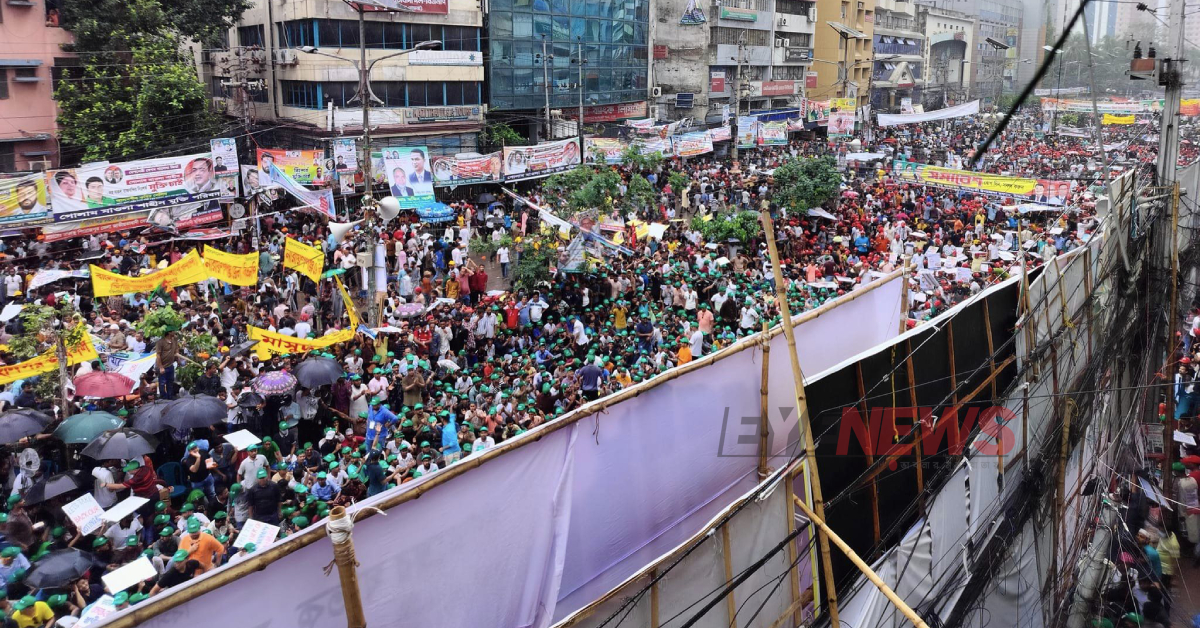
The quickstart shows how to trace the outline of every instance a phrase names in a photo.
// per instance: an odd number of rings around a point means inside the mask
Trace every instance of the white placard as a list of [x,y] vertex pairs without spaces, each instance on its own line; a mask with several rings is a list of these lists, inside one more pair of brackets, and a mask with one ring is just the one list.
[[136,560],[100,577],[108,591],[116,594],[149,579],[157,576],[157,571],[147,557],[141,556]]
[[116,613],[113,597],[106,594],[85,610],[81,616],[78,622],[74,624],[74,628],[85,628],[89,626],[98,625],[107,618]]
[[1181,443],[1191,446],[1196,446],[1196,442],[1192,434],[1175,430],[1173,436],[1173,441]]
[[731,262],[727,257],[723,256],[718,258],[714,262],[715,264],[722,267],[727,265]]
[[92,494],[88,493],[63,506],[63,510],[84,536],[100,528],[103,523],[102,516],[104,512]]
[[251,519],[246,521],[234,543],[234,547],[240,549],[247,543],[254,543],[257,549],[261,550],[266,545],[274,541],[280,531],[280,527],[264,523],[264,522]]
[[258,444],[262,442],[260,438],[255,435],[248,430],[244,429],[228,434],[224,437],[226,442],[234,446],[236,450],[241,451],[246,449],[252,445]]
[[134,496],[130,496],[103,513],[103,520],[107,522],[117,522],[133,513],[139,508],[150,501],[146,498]]
[[657,223],[651,223],[648,227],[648,235],[652,238],[661,240],[663,235],[667,229],[668,225]]

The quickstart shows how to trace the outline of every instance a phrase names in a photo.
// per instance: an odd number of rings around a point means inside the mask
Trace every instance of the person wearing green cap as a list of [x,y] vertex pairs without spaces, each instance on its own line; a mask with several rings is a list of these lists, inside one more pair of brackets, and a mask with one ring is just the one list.
[[268,475],[265,469],[260,469],[257,473],[255,482],[249,489],[245,490],[243,499],[249,507],[251,518],[273,525],[278,525],[280,521],[279,509],[283,498],[282,492],[278,484],[269,481]]
[[311,490],[312,494],[318,499],[326,502],[331,501],[337,497],[339,491],[337,486],[329,482],[327,473],[323,471],[316,474],[316,482],[312,485]]
[[56,616],[50,606],[45,602],[36,600],[32,595],[26,595],[12,604],[14,611],[11,617],[19,628],[49,626]]
[[19,570],[28,570],[30,567],[30,562],[17,546],[9,546],[0,551],[0,576],[4,581],[8,581],[13,574]]
[[266,456],[261,453],[260,448],[253,451],[247,451],[245,459],[239,464],[236,475],[237,479],[236,481],[243,486],[248,486],[254,483],[258,470],[267,468],[268,462]]
[[245,543],[229,560],[227,564],[232,565],[238,563],[246,559],[256,551],[256,544],[252,542]]
[[179,547],[180,551],[186,551],[191,558],[197,560],[201,566],[199,573],[203,573],[213,568],[224,554],[224,546],[208,532],[203,530],[203,525],[197,517],[190,517],[186,523],[186,529],[187,533],[180,538]]
[[167,569],[159,578],[150,592],[151,597],[162,591],[186,582],[194,577],[200,571],[201,566],[198,560],[191,558],[186,550],[178,549],[171,558],[171,568]]
[[376,449],[377,444],[382,447],[383,440],[382,435],[384,431],[397,421],[397,416],[385,407],[381,407],[381,400],[377,397],[373,397],[370,402],[370,408],[367,419],[365,438],[365,444],[369,450]]

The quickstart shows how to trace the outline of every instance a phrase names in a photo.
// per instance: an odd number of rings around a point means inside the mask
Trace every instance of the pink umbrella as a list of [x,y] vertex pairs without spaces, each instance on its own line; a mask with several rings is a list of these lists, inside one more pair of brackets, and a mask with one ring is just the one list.
[[128,395],[131,391],[135,383],[131,378],[114,372],[95,371],[78,377],[74,380],[77,396],[107,398]]

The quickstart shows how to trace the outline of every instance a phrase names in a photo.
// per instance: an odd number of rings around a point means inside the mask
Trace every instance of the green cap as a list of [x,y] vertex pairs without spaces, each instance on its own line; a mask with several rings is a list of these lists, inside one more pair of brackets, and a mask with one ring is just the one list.
[[32,595],[28,595],[23,597],[17,601],[13,605],[14,609],[19,611],[28,608],[32,606],[36,603],[36,599]]
[[107,537],[100,536],[94,539],[92,544],[93,548],[98,548],[108,543]]
[[187,531],[190,533],[195,533],[201,531],[201,524],[198,518],[193,517],[188,519],[187,524]]
[[13,558],[17,557],[20,553],[20,548],[13,546],[9,546],[0,551],[0,557],[7,558]]
[[170,527],[165,527],[160,530],[159,536],[163,538],[172,536],[174,534],[174,530]]
[[257,478],[261,478],[260,479],[269,477],[268,476],[267,471],[264,469],[259,469],[257,473]]
[[59,607],[65,605],[69,597],[65,594],[56,594],[51,596],[47,599],[47,603],[52,607]]
[[235,483],[230,486],[230,493],[235,494],[241,491],[243,487],[240,483]]
[[227,518],[227,514],[226,511],[218,511],[214,514],[213,518],[218,520],[221,519]]
[[66,528],[62,526],[55,526],[51,532],[53,538],[59,538],[65,535],[66,531]]
[[307,485],[297,483],[293,488],[294,492],[298,494],[307,494],[308,490]]
[[169,515],[163,514],[157,514],[154,519],[154,525],[159,526],[167,524],[171,521]]
[[189,502],[184,504],[181,508],[180,512],[183,513],[191,512],[195,510],[194,504]]
[[136,547],[139,543],[136,533],[135,535],[131,535],[127,538],[126,543],[126,547]]
[[250,553],[254,552],[257,548],[256,549],[256,544],[252,542],[247,542],[249,543],[244,544],[243,548],[242,548],[245,552]]
[[317,473],[317,478],[320,479],[326,479],[327,477],[327,473],[323,471]]
[[129,597],[129,593],[122,591],[113,596],[113,602],[115,606],[120,606],[128,603]]
[[187,550],[180,549],[175,552],[171,559],[175,562],[181,562],[187,559],[189,555]]
[[310,526],[309,519],[305,516],[301,515],[296,517],[292,519],[292,523],[299,528],[304,528]]
[[129,604],[136,604],[148,599],[148,595],[144,593],[138,592],[129,596]]

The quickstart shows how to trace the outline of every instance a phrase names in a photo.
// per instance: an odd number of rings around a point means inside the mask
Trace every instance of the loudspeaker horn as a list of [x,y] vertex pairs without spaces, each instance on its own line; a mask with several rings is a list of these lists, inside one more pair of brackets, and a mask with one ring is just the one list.
[[338,244],[342,243],[349,231],[364,220],[359,220],[347,223],[342,223],[330,222],[328,225],[335,242]]
[[401,209],[397,198],[393,196],[387,196],[379,200],[379,208],[376,214],[386,223],[397,217]]

